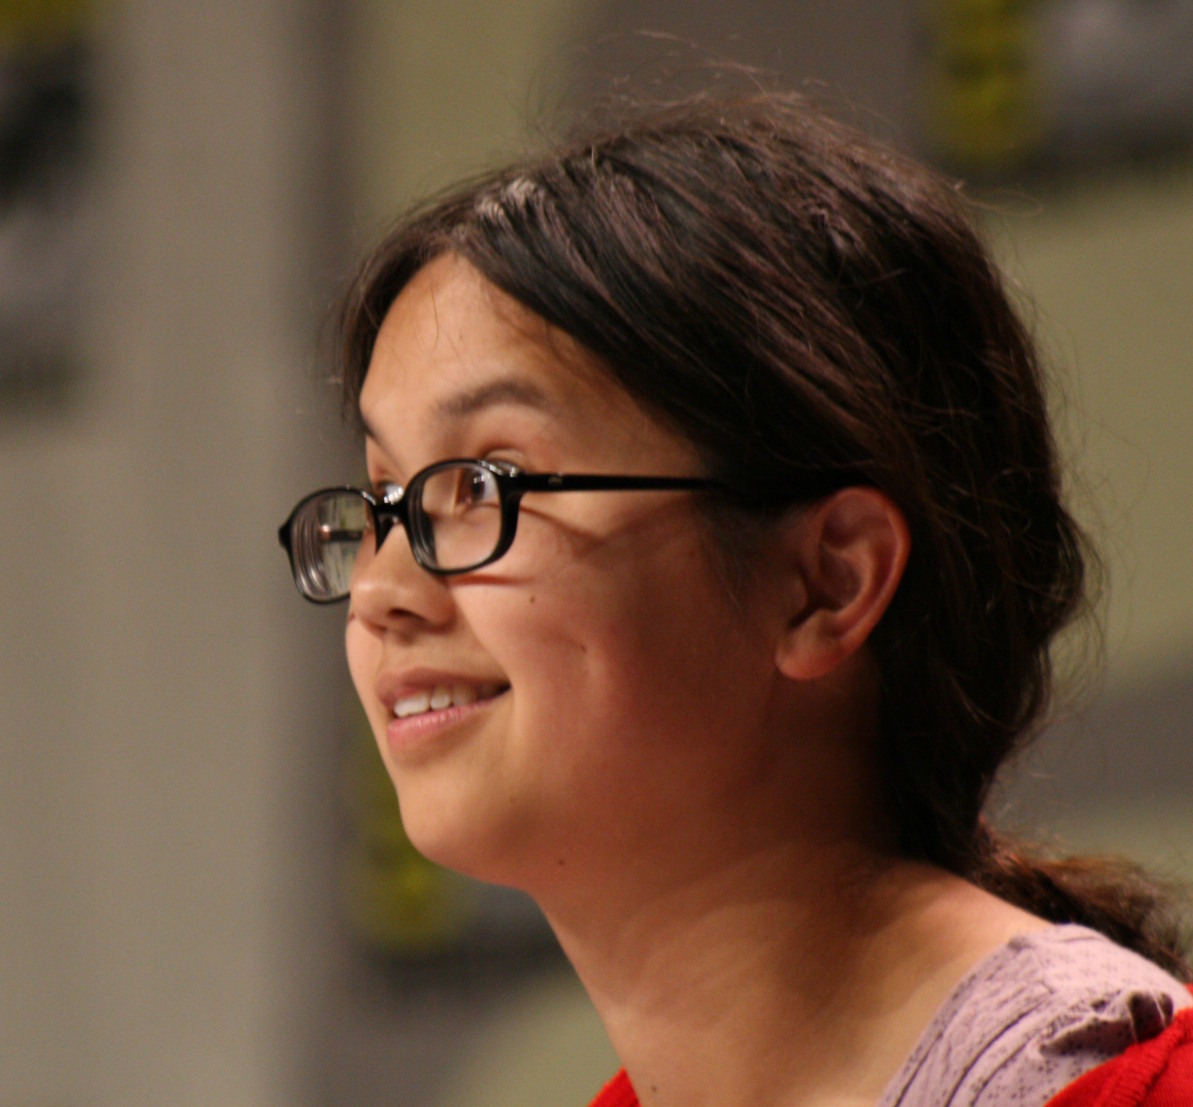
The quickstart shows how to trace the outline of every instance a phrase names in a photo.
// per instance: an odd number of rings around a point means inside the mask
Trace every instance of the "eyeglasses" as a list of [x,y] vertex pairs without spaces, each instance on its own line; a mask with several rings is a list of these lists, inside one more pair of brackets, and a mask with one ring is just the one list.
[[363,546],[375,552],[397,522],[405,528],[415,561],[429,573],[446,576],[474,571],[503,557],[514,540],[520,502],[525,493],[550,492],[656,490],[696,490],[716,487],[716,482],[705,478],[536,473],[526,472],[511,464],[469,459],[451,459],[434,464],[416,473],[404,488],[395,485],[381,497],[354,487],[328,488],[302,499],[279,529],[279,541],[287,551],[297,588],[304,597],[315,603],[332,603],[348,596],[354,565]]

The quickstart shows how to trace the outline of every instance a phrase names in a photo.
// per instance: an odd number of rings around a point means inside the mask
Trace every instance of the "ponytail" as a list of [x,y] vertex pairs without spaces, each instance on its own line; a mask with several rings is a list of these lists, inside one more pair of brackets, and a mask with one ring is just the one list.
[[1193,970],[1189,962],[1190,935],[1182,889],[1155,880],[1138,865],[1125,859],[1081,857],[1050,859],[1030,855],[996,834],[983,819],[979,826],[979,849],[975,867],[969,876],[978,886],[1028,911],[1056,923],[1075,923],[1097,930],[1119,944],[1138,953],[1184,981],[1193,980]]

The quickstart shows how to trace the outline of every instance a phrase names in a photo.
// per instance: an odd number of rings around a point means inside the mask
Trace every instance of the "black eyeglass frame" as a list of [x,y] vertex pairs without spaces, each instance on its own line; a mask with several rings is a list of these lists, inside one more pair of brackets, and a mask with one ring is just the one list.
[[[335,486],[313,492],[301,499],[278,530],[278,540],[287,553],[293,576],[301,595],[312,603],[331,604],[347,598],[348,593],[322,598],[312,596],[302,589],[293,548],[293,522],[310,502],[327,495],[349,493],[359,496],[368,508],[378,551],[395,524],[400,523],[405,531],[417,565],[435,576],[446,577],[472,572],[498,560],[510,549],[515,537],[520,502],[525,493],[536,492],[704,490],[723,487],[711,478],[637,475],[538,473],[525,471],[511,464],[472,458],[456,458],[439,461],[419,471],[395,495],[380,497],[365,489],[349,486]],[[408,504],[417,500],[426,481],[441,471],[466,466],[478,468],[493,476],[496,484],[500,515],[500,534],[494,550],[486,557],[463,567],[444,569],[432,563],[431,535],[420,526],[421,512],[412,520]]]

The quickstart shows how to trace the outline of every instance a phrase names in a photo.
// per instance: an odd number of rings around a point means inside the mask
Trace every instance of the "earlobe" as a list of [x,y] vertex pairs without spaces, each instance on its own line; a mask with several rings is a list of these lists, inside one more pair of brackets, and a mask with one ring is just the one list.
[[775,659],[780,672],[792,679],[810,680],[826,675],[863,645],[893,599],[910,553],[910,532],[902,512],[886,494],[869,487],[850,487],[833,494],[791,520],[787,547],[790,578],[788,616]]

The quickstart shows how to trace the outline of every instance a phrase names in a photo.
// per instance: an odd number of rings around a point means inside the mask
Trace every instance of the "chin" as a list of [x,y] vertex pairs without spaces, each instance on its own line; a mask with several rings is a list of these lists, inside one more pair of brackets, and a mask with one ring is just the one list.
[[519,875],[525,869],[516,860],[524,855],[524,842],[517,844],[521,838],[506,821],[486,817],[472,805],[437,801],[424,795],[413,796],[399,788],[398,792],[403,824],[407,837],[418,852],[433,863],[475,879],[524,889],[524,882]]

